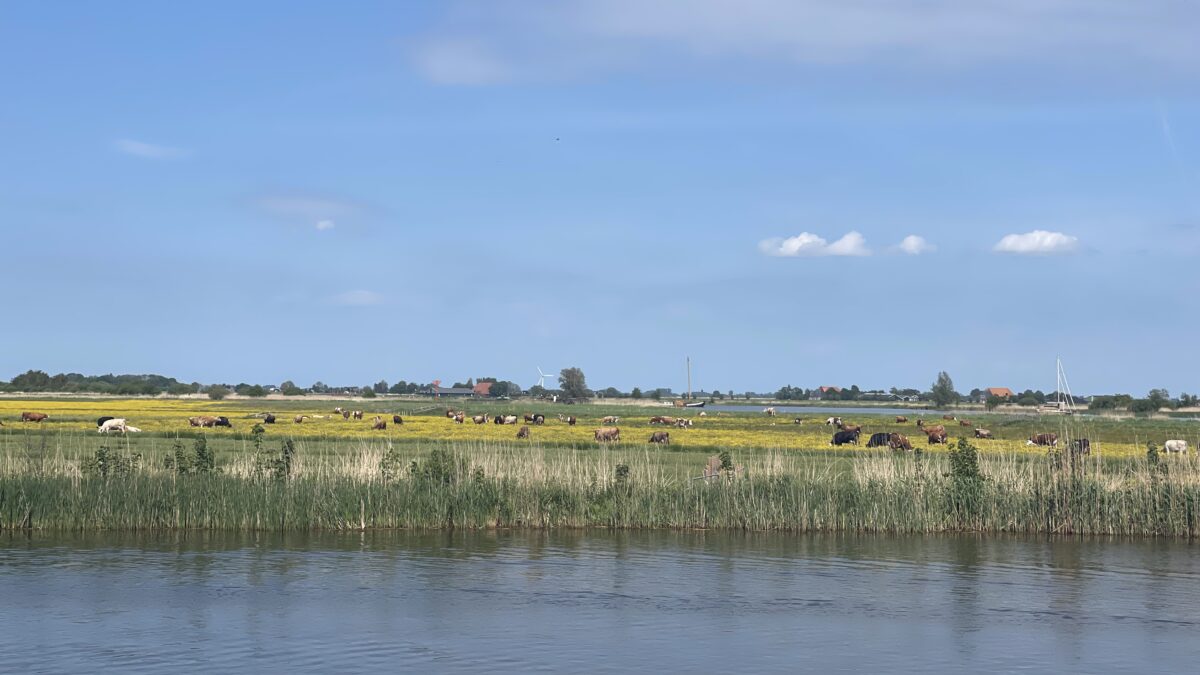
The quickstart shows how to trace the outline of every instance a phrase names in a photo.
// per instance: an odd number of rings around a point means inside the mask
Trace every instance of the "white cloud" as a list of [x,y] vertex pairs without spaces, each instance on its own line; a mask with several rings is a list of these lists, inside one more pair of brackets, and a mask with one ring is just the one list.
[[385,299],[383,295],[373,291],[359,289],[349,291],[336,295],[331,298],[333,304],[345,306],[369,306],[382,304]]
[[868,256],[872,252],[865,246],[865,238],[856,231],[852,231],[830,244],[823,238],[812,233],[804,232],[796,236],[785,238],[771,238],[760,241],[759,246],[760,251],[767,255],[778,257],[852,256]]
[[333,229],[336,225],[335,221],[328,219],[321,219],[316,224],[316,230],[323,231]]
[[148,143],[130,139],[120,139],[113,142],[114,149],[124,154],[147,159],[169,159],[185,157],[188,153],[185,149]]
[[909,255],[918,255],[936,250],[936,247],[928,242],[923,237],[916,235],[908,235],[896,246],[900,251]]
[[453,38],[428,41],[413,51],[413,60],[418,70],[428,79],[439,84],[458,85],[481,85],[502,83],[511,79],[512,73],[499,57],[478,40]]
[[892,0],[656,0],[577,0],[557,2],[499,3],[450,3],[439,28],[425,37],[413,55],[414,65],[429,79],[444,84],[487,84],[625,69],[661,68],[688,61],[704,65],[722,61],[771,62],[789,67],[868,63],[941,72],[1012,65],[1043,76],[1045,69],[1072,69],[1086,78],[1106,69],[1130,79],[1148,73],[1200,75],[1200,42],[1194,39],[1192,27],[1200,20],[1200,5],[1184,0],[1141,2],[1078,0]]
[[355,217],[361,214],[364,207],[342,200],[303,194],[271,194],[258,197],[253,203],[258,209],[276,218],[300,227],[313,227],[320,232],[333,229],[345,220],[353,223]]
[[1066,253],[1076,251],[1078,244],[1077,237],[1058,232],[1051,232],[1043,230],[1036,230],[1031,232],[1022,234],[1009,234],[1002,238],[994,247],[995,252],[1030,255]]

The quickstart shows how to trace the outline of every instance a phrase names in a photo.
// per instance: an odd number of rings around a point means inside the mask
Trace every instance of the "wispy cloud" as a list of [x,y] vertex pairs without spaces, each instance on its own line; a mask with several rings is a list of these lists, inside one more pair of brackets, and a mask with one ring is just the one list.
[[899,251],[909,255],[918,255],[936,250],[936,246],[931,244],[921,236],[915,235],[907,235],[896,247]]
[[336,305],[345,306],[370,306],[382,304],[386,299],[383,295],[374,291],[358,289],[344,292],[336,295],[331,298],[331,302]]
[[148,159],[172,159],[185,157],[189,154],[187,150],[180,148],[144,142],[131,139],[119,139],[113,142],[113,147],[119,152],[132,156]]
[[856,231],[852,231],[832,243],[817,235],[806,232],[787,238],[778,237],[766,239],[759,242],[759,248],[762,253],[775,257],[859,256],[868,256],[872,253],[866,246],[865,237]]
[[271,216],[299,226],[312,227],[319,231],[326,231],[334,229],[342,219],[351,219],[363,211],[362,206],[339,199],[303,194],[269,194],[258,197],[253,204],[257,209]]
[[1078,238],[1064,233],[1041,230],[1035,230],[1024,234],[1009,234],[1002,238],[993,248],[995,252],[1028,255],[1042,255],[1068,253],[1075,251],[1078,247]]
[[1172,73],[1200,74],[1200,43],[1194,39],[1192,27],[1200,20],[1200,7],[1188,2],[1134,3],[1085,0],[856,0],[848,3],[807,0],[568,0],[561,2],[451,4],[440,26],[425,37],[413,55],[414,66],[432,81],[448,84],[479,84],[558,77],[567,72],[584,75],[620,69],[663,68],[690,62],[705,65],[720,61],[768,62],[785,67],[824,67],[870,63],[942,73],[1001,65],[1039,71],[1048,66],[1090,75],[1111,65],[1113,72],[1138,73],[1148,69]]

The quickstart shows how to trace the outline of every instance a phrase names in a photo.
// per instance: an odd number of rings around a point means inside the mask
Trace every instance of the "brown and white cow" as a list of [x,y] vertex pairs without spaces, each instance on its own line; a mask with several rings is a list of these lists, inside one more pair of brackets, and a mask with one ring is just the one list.
[[895,422],[898,423],[906,423],[909,419],[905,416],[896,416],[895,418]]
[[1057,446],[1058,435],[1052,432],[1032,435],[1027,441],[1027,445],[1032,446]]
[[905,435],[894,432],[889,434],[888,447],[893,450],[904,450],[909,451],[913,450],[913,447]]
[[307,416],[305,415],[295,415],[294,420],[293,420],[295,424],[301,424],[303,421]]
[[989,430],[980,428],[976,428],[974,431],[974,437],[977,439],[992,439],[994,434]]
[[519,429],[516,436],[517,439],[526,439],[530,438],[530,427],[527,425],[522,425]]
[[602,427],[595,430],[594,437],[596,442],[619,442],[620,438],[620,432],[619,428],[613,427]]
[[380,416],[374,416],[372,423],[372,430],[386,430],[387,426],[387,422]]
[[482,424],[486,424],[489,420],[487,414],[483,415],[476,415],[472,416],[473,423],[478,425]]
[[605,425],[614,425],[619,424],[620,416],[606,416],[602,418],[601,423]]
[[561,414],[558,415],[559,420],[569,425],[569,426],[573,426],[577,423],[577,418],[573,416],[568,416]]
[[39,423],[48,418],[48,414],[37,412],[21,412],[21,422],[32,422]]
[[653,432],[649,440],[650,443],[661,444],[667,445],[670,441],[669,432],[661,431]]

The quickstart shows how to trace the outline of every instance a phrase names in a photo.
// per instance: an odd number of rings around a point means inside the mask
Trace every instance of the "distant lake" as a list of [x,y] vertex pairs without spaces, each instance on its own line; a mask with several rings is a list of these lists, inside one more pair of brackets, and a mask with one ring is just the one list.
[[239,671],[281,673],[384,672],[769,672],[990,673],[1018,671],[1086,673],[1195,672],[1200,646],[1200,549],[1186,542],[1016,538],[751,534],[720,532],[380,532],[310,535],[116,534],[76,537],[0,535],[0,657],[7,672],[208,673]]

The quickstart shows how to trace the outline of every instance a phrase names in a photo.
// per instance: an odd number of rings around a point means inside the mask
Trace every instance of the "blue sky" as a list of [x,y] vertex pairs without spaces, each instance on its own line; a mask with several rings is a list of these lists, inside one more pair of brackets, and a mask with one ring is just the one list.
[[0,379],[33,367],[53,372],[159,372],[186,380],[355,383],[497,376],[531,386],[542,369],[580,366],[593,387],[684,386],[684,356],[691,355],[696,388],[772,390],[782,385],[928,386],[944,368],[962,391],[987,386],[1053,389],[1055,356],[1063,357],[1076,392],[1200,391],[1197,364],[1200,232],[1200,6],[1187,2],[862,0],[850,2],[592,1],[552,3],[4,3],[0,26],[0,281],[9,298],[0,333]]

